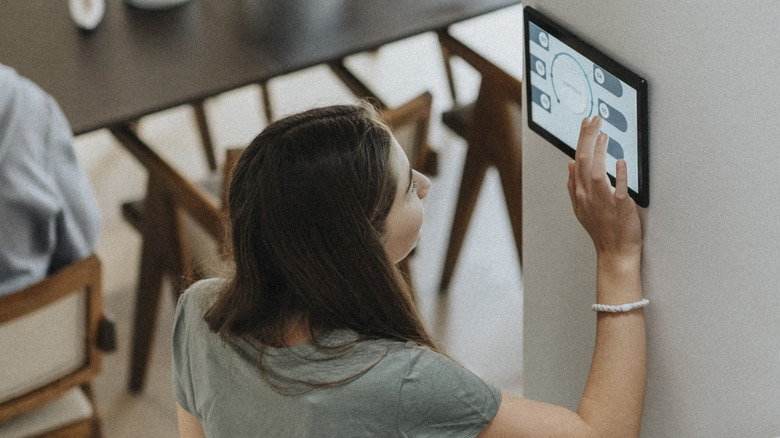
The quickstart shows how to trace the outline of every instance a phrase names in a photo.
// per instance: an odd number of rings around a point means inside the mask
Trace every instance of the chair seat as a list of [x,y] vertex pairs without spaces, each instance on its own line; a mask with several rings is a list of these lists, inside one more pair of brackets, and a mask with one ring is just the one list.
[[67,392],[62,396],[30,413],[17,417],[6,423],[0,425],[0,436],[7,438],[35,437],[50,431],[80,422],[91,421],[94,414],[92,406],[87,396],[82,389],[76,387]]
[[[122,203],[121,208],[123,216],[128,223],[136,229],[140,231],[143,214],[144,198],[140,198]],[[216,198],[219,198],[222,185],[222,178],[219,172],[218,172],[207,175],[207,177],[200,181],[198,181],[198,185],[204,189],[208,193]]]

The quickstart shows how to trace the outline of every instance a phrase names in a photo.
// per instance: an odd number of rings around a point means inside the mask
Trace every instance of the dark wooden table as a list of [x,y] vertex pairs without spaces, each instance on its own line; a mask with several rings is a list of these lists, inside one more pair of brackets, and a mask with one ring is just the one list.
[[58,100],[76,135],[126,122],[161,110],[196,101],[227,91],[370,49],[518,3],[513,0],[194,0],[180,7],[164,11],[139,10],[118,0],[107,0],[106,17],[92,33],[81,32],[70,19],[65,0],[0,0],[0,61],[37,83]]
[[[98,28],[89,33],[79,30],[71,20],[64,0],[0,0],[0,61],[37,83],[59,102],[76,135],[108,127],[116,138],[152,173],[174,179],[182,177],[132,132],[128,124],[146,115],[184,104],[197,102],[220,93],[320,64],[332,61],[428,31],[440,31],[455,23],[519,3],[515,0],[194,0],[180,7],[163,11],[138,10],[118,0],[107,0],[106,16]],[[142,389],[159,300],[159,276],[141,275],[136,302],[130,384],[130,389],[136,393]],[[145,215],[141,230],[143,236],[142,265],[150,266],[160,264],[155,257],[156,230],[165,229],[163,215]],[[204,223],[217,223],[221,218],[212,213],[203,218]],[[167,185],[164,178],[149,185],[162,188]],[[155,200],[162,202],[168,194],[160,190]]]

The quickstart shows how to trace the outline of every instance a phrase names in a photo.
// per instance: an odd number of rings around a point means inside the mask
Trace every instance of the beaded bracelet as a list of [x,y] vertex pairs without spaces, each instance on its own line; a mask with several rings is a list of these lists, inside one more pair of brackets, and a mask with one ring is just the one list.
[[649,299],[643,299],[637,302],[624,304],[615,306],[609,305],[597,304],[593,304],[592,307],[593,310],[599,312],[607,312],[612,313],[627,312],[635,309],[642,308],[646,307],[649,303]]

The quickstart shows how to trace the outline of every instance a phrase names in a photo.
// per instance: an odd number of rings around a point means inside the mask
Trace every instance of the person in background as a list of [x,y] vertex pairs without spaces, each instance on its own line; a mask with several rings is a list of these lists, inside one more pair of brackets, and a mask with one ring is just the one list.
[[35,84],[7,66],[0,64],[0,295],[9,294],[39,281],[61,268],[94,252],[100,228],[99,209],[90,184],[74,153],[72,132],[68,122],[54,99]]
[[418,241],[423,217],[423,201],[431,185],[427,177],[412,169],[400,145],[368,106],[334,106],[310,110],[272,123],[251,142],[237,163],[228,193],[235,272],[229,279],[206,279],[191,286],[179,299],[173,336],[173,389],[178,403],[180,436],[281,437],[478,436],[487,437],[639,437],[645,389],[645,333],[639,276],[643,233],[635,204],[627,194],[625,161],[617,165],[617,190],[612,189],[605,171],[606,135],[599,134],[600,118],[583,121],[576,161],[570,165],[569,189],[575,214],[593,240],[598,257],[596,302],[608,307],[599,308],[595,355],[578,412],[500,392],[446,355],[427,332],[416,309],[412,292],[395,265],[410,253]]

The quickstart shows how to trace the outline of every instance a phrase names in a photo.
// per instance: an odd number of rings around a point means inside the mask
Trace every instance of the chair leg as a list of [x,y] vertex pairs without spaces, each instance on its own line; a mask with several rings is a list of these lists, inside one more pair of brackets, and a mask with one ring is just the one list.
[[93,390],[90,383],[86,383],[82,385],[81,384],[81,388],[89,400],[93,410],[93,414],[92,418],[90,422],[91,424],[89,438],[103,438],[102,425],[102,421],[98,409],[96,401]]
[[144,247],[142,251],[141,274],[138,285],[135,309],[131,359],[131,371],[129,385],[130,392],[140,393],[143,388],[149,356],[149,352],[155,327],[158,310],[160,290],[163,284],[164,270],[159,259],[155,255],[149,244],[144,243]]
[[465,237],[487,170],[489,166],[482,155],[482,151],[469,145],[465,162],[455,211],[441,279],[439,287],[440,294],[446,292],[455,268]]
[[217,169],[217,163],[211,135],[205,111],[204,100],[200,100],[193,103],[192,104],[196,121],[200,134],[202,143],[209,168],[212,172]]
[[451,63],[452,59],[452,55],[448,49],[442,44],[440,44],[441,53],[442,53],[444,67],[451,95],[453,106],[457,106],[457,102],[458,102],[455,82]]
[[523,214],[522,203],[522,145],[519,131],[520,122],[513,117],[514,112],[510,101],[504,101],[505,112],[503,110],[502,126],[504,126],[503,134],[507,145],[501,149],[499,158],[495,164],[499,172],[505,199],[516,245],[519,260],[522,268],[522,218]]
[[266,124],[268,124],[274,120],[274,116],[273,111],[271,99],[269,91],[268,81],[264,81],[259,83],[261,90],[261,99],[262,101]]
[[129,390],[135,394],[142,391],[148,365],[150,350],[156,325],[160,297],[165,274],[173,269],[165,263],[172,258],[167,255],[171,249],[170,232],[173,228],[171,223],[175,218],[175,212],[162,185],[150,179],[144,207],[144,212],[154,212],[154,214],[144,214],[142,220],[142,247],[141,262],[136,299],[132,345]]
[[487,169],[493,165],[498,169],[519,255],[522,261],[522,216],[521,147],[512,112],[514,104],[488,83],[483,80],[475,106],[470,130],[467,134],[468,148],[454,219],[440,286],[440,293],[447,290]]

